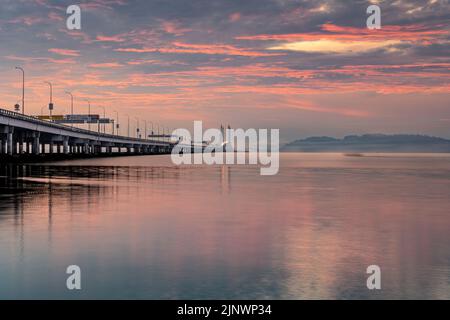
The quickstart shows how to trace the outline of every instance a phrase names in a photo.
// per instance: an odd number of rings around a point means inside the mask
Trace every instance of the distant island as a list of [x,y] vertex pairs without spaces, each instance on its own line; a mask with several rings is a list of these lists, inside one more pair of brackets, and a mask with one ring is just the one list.
[[367,134],[363,135],[350,135],[340,139],[325,136],[319,137],[311,137],[289,143],[282,147],[280,151],[289,152],[387,152],[391,153],[400,152],[433,153],[446,153],[450,152],[450,140],[442,138],[423,135],[400,134],[396,135],[376,134]]

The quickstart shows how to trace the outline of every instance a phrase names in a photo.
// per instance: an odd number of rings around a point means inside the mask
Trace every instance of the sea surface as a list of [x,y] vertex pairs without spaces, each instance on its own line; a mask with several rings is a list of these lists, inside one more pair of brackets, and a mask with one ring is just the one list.
[[[283,153],[279,175],[261,176],[258,166],[173,166],[169,156],[147,156],[95,159],[31,165],[0,165],[0,299],[336,299],[450,299],[450,154],[375,154],[359,155]],[[381,290],[368,290],[366,268],[377,264],[381,269]],[[67,290],[68,265],[81,267],[81,290]]]

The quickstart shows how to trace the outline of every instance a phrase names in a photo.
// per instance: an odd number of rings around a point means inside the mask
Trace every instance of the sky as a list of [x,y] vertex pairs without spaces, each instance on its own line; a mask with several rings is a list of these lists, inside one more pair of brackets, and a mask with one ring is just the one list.
[[[70,114],[70,98],[64,91],[71,91],[75,98],[75,113],[87,113],[87,99],[91,101],[92,113],[103,114],[103,106],[111,118],[117,110],[122,128],[129,114],[132,125],[143,120],[169,128],[192,128],[194,120],[203,120],[205,128],[229,124],[234,128],[278,128],[283,142],[315,135],[344,136],[350,134],[375,133],[420,133],[450,138],[450,4],[448,0],[393,0],[387,1],[337,0],[102,0],[73,2],[56,0],[0,0],[0,108],[12,109],[21,99],[21,74],[14,66],[24,67],[26,74],[26,114],[36,114],[47,111],[49,88],[45,81],[52,81],[56,114]],[[75,3],[81,7],[81,30],[68,30],[66,26],[66,8]],[[381,9],[381,30],[371,30],[366,27],[367,7],[376,3]]]

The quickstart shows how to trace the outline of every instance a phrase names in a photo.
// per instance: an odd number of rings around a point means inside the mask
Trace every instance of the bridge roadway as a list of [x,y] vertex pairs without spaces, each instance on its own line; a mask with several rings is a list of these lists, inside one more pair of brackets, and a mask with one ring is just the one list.
[[174,144],[166,141],[133,138],[96,132],[41,120],[31,116],[24,115],[4,109],[0,109],[0,155],[34,155],[60,153],[68,155],[71,154],[99,155],[118,154],[163,154],[170,153]]

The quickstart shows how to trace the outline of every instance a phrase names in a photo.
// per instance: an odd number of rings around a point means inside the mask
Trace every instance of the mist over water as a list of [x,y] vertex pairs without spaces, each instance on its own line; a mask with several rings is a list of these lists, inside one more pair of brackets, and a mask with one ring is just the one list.
[[[0,299],[30,298],[51,299],[111,298],[124,299],[325,299],[398,299],[450,299],[450,154],[381,154],[355,157],[338,154],[312,154],[290,153],[280,155],[280,173],[275,176],[261,176],[258,166],[173,166],[169,156],[150,156],[96,159],[33,165],[0,165]],[[82,269],[82,291],[69,291],[66,287],[66,267],[77,264]],[[369,291],[366,286],[366,267],[376,264],[382,269],[382,291]]]

